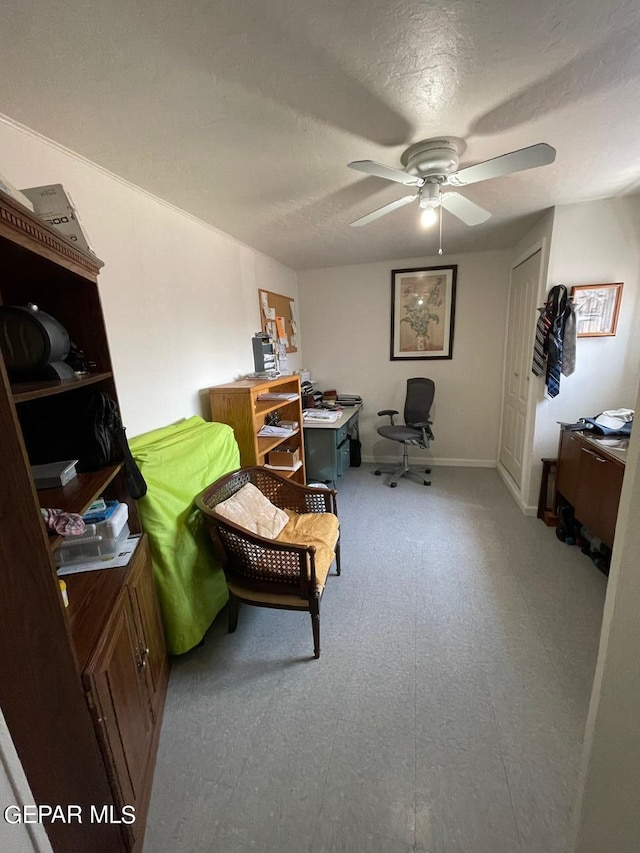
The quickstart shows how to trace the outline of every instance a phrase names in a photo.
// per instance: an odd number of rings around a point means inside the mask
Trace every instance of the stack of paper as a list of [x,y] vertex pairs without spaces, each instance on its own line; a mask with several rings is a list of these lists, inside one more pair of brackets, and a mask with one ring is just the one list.
[[298,399],[298,393],[272,392],[264,392],[266,393],[259,394],[256,399],[260,401],[276,401],[280,400],[285,401],[294,401]]
[[342,411],[332,411],[324,409],[305,409],[303,412],[303,417],[306,422],[333,423],[337,421],[341,417]]
[[295,431],[288,427],[265,425],[258,431],[258,436],[265,437],[285,437],[291,435]]

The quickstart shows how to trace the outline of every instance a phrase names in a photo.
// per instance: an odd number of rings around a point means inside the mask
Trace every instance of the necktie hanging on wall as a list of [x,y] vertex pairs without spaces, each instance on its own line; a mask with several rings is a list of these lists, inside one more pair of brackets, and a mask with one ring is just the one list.
[[540,313],[536,326],[536,332],[532,368],[533,375],[539,376],[543,374],[546,360],[546,341],[550,325],[550,319],[547,315],[546,305],[538,309]]
[[576,324],[575,307],[573,301],[569,299],[566,307],[564,321],[563,346],[562,369],[562,374],[567,377],[573,374],[575,370],[576,356]]
[[557,285],[551,289],[548,300],[551,304],[552,321],[547,340],[547,364],[546,383],[548,396],[553,398],[559,394],[560,388],[560,380],[562,368],[564,323],[564,317],[566,309],[567,291],[565,285]]
[[563,339],[565,331],[565,319],[567,315],[567,288],[563,285],[555,285],[549,292],[545,306],[539,309],[540,313],[536,326],[536,336],[532,366],[532,372],[537,376],[542,375],[546,363],[546,373],[545,380],[548,396],[553,398],[558,395],[560,388],[560,379],[563,361]]

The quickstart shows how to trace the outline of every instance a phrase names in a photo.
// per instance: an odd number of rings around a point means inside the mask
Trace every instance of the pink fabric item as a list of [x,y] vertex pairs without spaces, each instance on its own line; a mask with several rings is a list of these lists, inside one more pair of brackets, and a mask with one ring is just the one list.
[[41,512],[46,526],[48,530],[64,536],[70,536],[82,534],[85,530],[85,523],[81,515],[74,513],[69,513],[59,509],[41,508]]

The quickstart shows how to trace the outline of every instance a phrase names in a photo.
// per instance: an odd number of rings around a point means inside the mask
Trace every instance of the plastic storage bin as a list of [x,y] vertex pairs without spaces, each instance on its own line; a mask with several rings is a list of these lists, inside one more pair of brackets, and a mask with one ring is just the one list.
[[117,537],[111,537],[98,533],[73,537],[67,537],[53,553],[54,562],[57,567],[94,560],[109,560],[117,554],[130,534],[128,523],[125,523]]

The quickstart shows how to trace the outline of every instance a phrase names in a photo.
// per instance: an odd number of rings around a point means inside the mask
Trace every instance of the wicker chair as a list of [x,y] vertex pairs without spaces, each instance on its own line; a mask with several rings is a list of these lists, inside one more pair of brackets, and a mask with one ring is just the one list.
[[229,613],[229,633],[234,632],[237,626],[239,603],[289,610],[308,611],[311,615],[315,659],[320,657],[320,602],[329,568],[335,557],[336,573],[340,575],[340,546],[338,525],[331,521],[330,525],[334,531],[333,539],[319,548],[303,541],[292,542],[282,538],[287,535],[290,525],[276,539],[262,538],[216,513],[216,506],[234,494],[247,483],[252,483],[275,505],[288,512],[294,525],[297,521],[313,523],[318,517],[306,514],[332,513],[337,518],[336,490],[299,485],[263,467],[246,467],[225,475],[202,492],[196,499],[196,504],[205,517],[211,537],[221,556],[230,596]]

